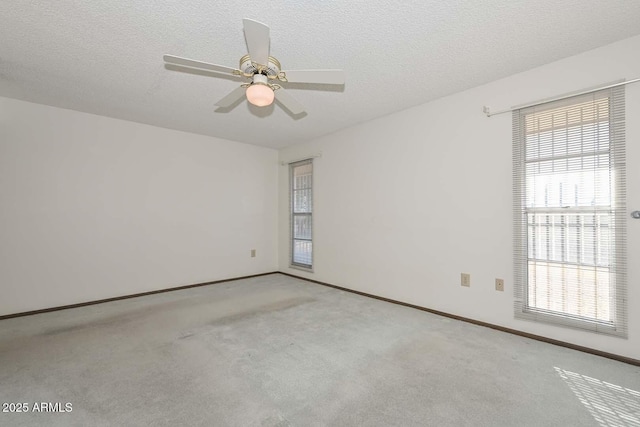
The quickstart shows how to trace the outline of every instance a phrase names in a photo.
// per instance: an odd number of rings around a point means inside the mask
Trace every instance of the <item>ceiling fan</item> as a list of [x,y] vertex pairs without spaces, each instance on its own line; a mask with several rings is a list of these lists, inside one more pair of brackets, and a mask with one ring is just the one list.
[[345,83],[344,70],[327,69],[311,70],[296,70],[282,71],[280,62],[275,58],[269,55],[270,47],[269,27],[262,23],[249,19],[243,19],[244,30],[248,53],[240,58],[238,69],[170,55],[163,55],[165,63],[186,68],[218,72],[232,75],[249,80],[220,100],[214,105],[225,108],[232,106],[244,96],[252,104],[260,107],[270,105],[276,99],[288,110],[295,115],[303,113],[305,108],[283,89],[279,82],[329,84],[341,85]]

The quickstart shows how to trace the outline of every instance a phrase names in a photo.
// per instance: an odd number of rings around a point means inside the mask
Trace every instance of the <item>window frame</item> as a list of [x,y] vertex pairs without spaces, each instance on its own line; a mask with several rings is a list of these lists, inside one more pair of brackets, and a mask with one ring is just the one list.
[[[514,254],[514,313],[516,318],[568,327],[627,338],[627,319],[626,294],[627,290],[626,255],[626,203],[625,134],[624,87],[620,86],[564,99],[519,109],[513,111],[513,160]],[[612,181],[612,192],[609,210],[613,223],[612,252],[611,256],[613,260],[608,268],[611,286],[610,309],[614,311],[610,322],[601,321],[577,315],[532,307],[529,302],[529,215],[535,215],[537,209],[542,213],[556,209],[562,211],[564,209],[550,208],[543,209],[527,207],[527,173],[525,125],[526,114],[559,108],[566,108],[583,102],[607,97],[609,105],[609,171]],[[570,214],[579,207],[564,212]],[[592,210],[597,211],[598,207],[594,206]],[[582,263],[585,267],[589,264]]]
[[[309,158],[294,162],[289,163],[289,248],[289,267],[309,272],[313,272],[314,258],[313,237],[314,233],[314,223],[313,219],[314,203],[314,165],[313,158]],[[294,212],[294,187],[295,183],[294,178],[294,171],[296,167],[307,165],[311,165],[310,194],[311,192],[310,203],[311,208],[309,212]],[[295,257],[295,241],[309,241],[311,245],[311,257],[310,264],[304,264],[294,261]],[[295,238],[295,216],[306,216],[310,218],[311,228],[310,233],[311,237],[308,239]]]

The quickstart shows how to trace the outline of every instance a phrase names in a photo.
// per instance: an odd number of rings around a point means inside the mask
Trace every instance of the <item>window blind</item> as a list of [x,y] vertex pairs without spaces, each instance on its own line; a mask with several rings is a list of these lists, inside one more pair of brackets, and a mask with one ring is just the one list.
[[513,116],[515,312],[517,318],[547,322],[604,333],[627,336],[626,291],[626,247],[625,122],[624,86],[514,111]]
[[291,225],[291,265],[304,268],[311,269],[313,264],[312,222],[313,202],[313,166],[312,159],[308,159],[290,164],[290,207],[291,213],[290,217]]

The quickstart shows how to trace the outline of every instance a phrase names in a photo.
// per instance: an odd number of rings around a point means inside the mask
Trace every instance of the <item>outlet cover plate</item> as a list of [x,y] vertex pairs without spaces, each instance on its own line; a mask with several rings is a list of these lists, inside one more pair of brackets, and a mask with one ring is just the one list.
[[470,274],[466,273],[461,273],[461,286],[470,287]]

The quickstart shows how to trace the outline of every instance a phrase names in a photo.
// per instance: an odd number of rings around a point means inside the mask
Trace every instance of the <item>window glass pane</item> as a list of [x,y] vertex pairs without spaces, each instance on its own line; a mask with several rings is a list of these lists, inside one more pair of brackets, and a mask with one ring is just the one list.
[[583,268],[579,266],[548,262],[539,262],[529,261],[529,270],[528,300],[530,305],[538,309],[564,313],[590,319],[608,322],[612,321],[610,306],[610,286],[608,269],[598,268]]
[[306,239],[311,240],[311,215],[294,215],[294,226],[293,224],[294,234],[293,232],[294,239]]
[[311,188],[312,164],[308,163],[303,165],[298,166],[294,166],[294,189],[298,189]]
[[[526,198],[527,207],[534,208],[550,207],[605,206],[611,206],[611,177],[608,168],[599,167],[605,160],[598,158],[591,157],[577,161],[578,165],[572,166],[568,164],[573,162],[562,161],[563,165],[553,165],[554,162],[540,162],[528,165],[526,183],[527,187]],[[579,166],[587,167],[589,169],[568,171]],[[558,169],[554,174],[553,169]]]
[[302,241],[294,239],[293,242],[293,263],[307,266],[311,266],[312,258],[312,242],[307,240]]
[[312,212],[312,188],[306,189],[294,190],[293,195],[293,211],[296,213],[307,213]]

